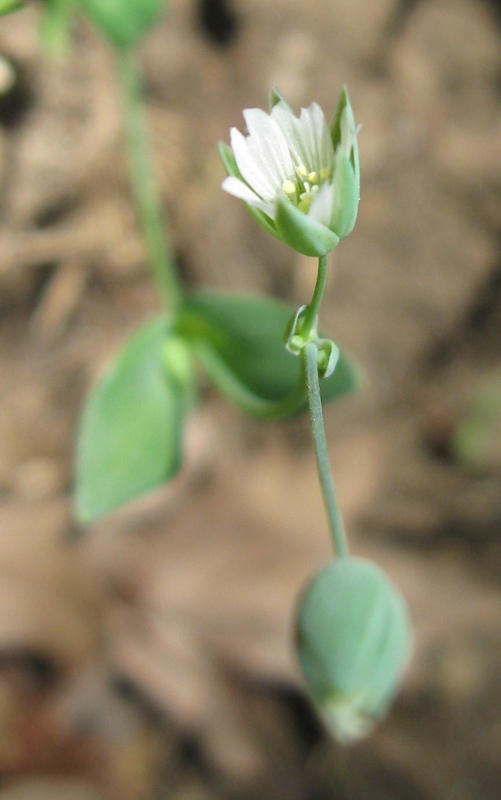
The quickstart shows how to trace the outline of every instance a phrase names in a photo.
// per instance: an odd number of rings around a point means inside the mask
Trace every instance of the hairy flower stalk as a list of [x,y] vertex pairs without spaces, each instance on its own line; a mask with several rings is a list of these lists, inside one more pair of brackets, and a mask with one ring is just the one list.
[[343,89],[332,125],[328,126],[322,111],[315,102],[297,117],[277,90],[272,93],[270,114],[256,108],[243,111],[248,131],[247,138],[234,127],[230,132],[231,147],[221,144],[221,155],[229,176],[223,183],[223,189],[244,201],[257,221],[274,236],[305,255],[318,256],[326,254],[351,232],[356,219],[359,196],[359,166],[355,124],[346,89]]

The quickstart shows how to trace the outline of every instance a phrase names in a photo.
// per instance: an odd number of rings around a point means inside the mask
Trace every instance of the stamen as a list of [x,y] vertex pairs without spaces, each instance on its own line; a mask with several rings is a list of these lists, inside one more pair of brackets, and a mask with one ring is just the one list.
[[282,187],[282,188],[286,194],[290,195],[295,194],[296,190],[296,184],[292,181],[288,179],[283,182]]
[[308,174],[308,179],[311,183],[315,183],[317,181],[318,177],[318,176],[317,172],[313,171],[309,173]]
[[297,172],[300,177],[303,178],[307,176],[308,172],[305,166],[306,165],[300,164],[296,169]]
[[323,181],[324,180],[329,176],[329,169],[327,168],[321,168],[320,173],[320,177]]

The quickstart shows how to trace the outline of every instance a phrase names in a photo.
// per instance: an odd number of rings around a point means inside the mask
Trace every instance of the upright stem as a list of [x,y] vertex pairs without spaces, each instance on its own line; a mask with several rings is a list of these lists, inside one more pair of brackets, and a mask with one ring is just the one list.
[[342,519],[339,509],[331,474],[323,418],[317,362],[317,344],[308,342],[301,351],[305,367],[309,410],[319,477],[326,510],[331,531],[335,551],[338,556],[348,556],[348,547]]
[[160,201],[153,176],[147,132],[143,113],[141,76],[135,52],[131,50],[118,53],[118,72],[124,110],[126,130],[128,141],[131,178],[136,203],[148,250],[151,267],[160,292],[169,309],[175,309],[181,300],[182,292],[173,254],[167,239],[163,221]]
[[301,329],[301,334],[304,340],[307,341],[309,334],[315,330],[320,306],[325,288],[327,279],[328,269],[327,271],[328,261],[328,257],[325,255],[319,257],[318,269],[316,282],[311,302],[307,308]]

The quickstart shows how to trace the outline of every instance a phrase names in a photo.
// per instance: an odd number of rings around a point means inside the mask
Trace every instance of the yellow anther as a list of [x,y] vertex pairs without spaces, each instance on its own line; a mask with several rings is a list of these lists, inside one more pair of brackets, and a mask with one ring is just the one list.
[[329,169],[327,168],[322,168],[320,171],[320,177],[323,181],[324,180],[329,176]]
[[295,193],[296,191],[296,184],[292,181],[288,179],[283,182],[282,187],[285,193],[290,195]]
[[306,165],[299,165],[296,169],[297,172],[299,176],[303,178],[307,176],[308,172],[305,166]]
[[314,171],[309,173],[308,174],[308,179],[311,183],[315,183],[317,181],[318,177],[318,173]]

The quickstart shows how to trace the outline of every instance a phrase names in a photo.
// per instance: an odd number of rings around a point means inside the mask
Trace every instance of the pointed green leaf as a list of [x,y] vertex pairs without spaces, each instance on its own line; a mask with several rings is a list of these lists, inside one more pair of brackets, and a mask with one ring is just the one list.
[[70,27],[76,0],[48,0],[45,5],[45,9],[40,22],[40,39],[41,47],[48,56],[55,59],[63,58],[67,53],[70,47]]
[[325,226],[301,211],[289,200],[285,196],[278,199],[277,205],[276,228],[283,241],[297,251],[305,255],[315,257],[325,255],[335,248],[339,242],[339,237]]
[[78,0],[81,6],[87,13],[94,23],[115,47],[125,50],[137,46],[151,28],[159,22],[165,10],[165,0]]
[[[231,376],[233,383],[240,387],[243,395],[250,395],[263,402],[281,402],[297,388],[301,370],[300,359],[286,350],[283,341],[284,332],[293,312],[286,304],[272,299],[208,292],[198,292],[190,295],[186,300],[175,327],[182,336],[195,343],[200,341],[217,355],[218,363],[223,362],[225,369]],[[321,382],[322,397],[325,402],[354,390],[359,384],[359,373],[347,357],[342,353],[333,375]],[[223,387],[207,358],[205,365],[210,376],[213,369],[215,383],[224,392]],[[234,394],[227,394],[245,410],[249,410]],[[306,395],[302,407],[306,409]]]
[[179,370],[170,371],[165,361],[169,351],[165,347],[169,337],[168,324],[164,317],[145,324],[127,343],[93,390],[84,409],[78,436],[76,458],[76,513],[81,522],[91,522],[143,494],[160,486],[175,475],[180,467],[183,423],[187,408],[186,385],[174,377]]

